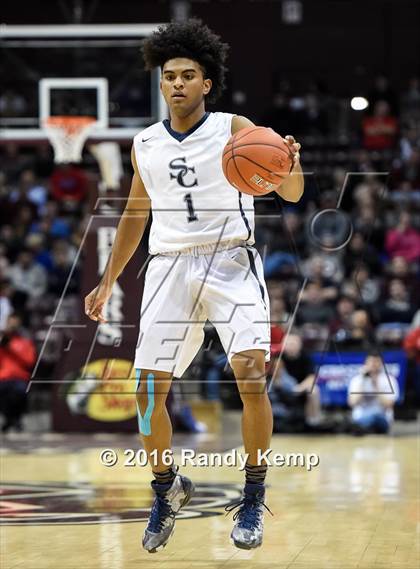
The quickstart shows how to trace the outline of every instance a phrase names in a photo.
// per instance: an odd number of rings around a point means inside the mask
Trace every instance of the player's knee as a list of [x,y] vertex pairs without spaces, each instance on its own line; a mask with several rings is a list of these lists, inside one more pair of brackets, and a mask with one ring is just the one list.
[[264,377],[257,379],[249,379],[237,381],[240,396],[242,401],[244,405],[249,406],[258,406],[261,402],[261,398],[267,397],[267,385]]
[[248,379],[257,380],[265,378],[265,352],[262,350],[245,350],[247,351],[240,352],[233,355],[230,363],[233,369],[237,381],[241,380],[245,381]]
[[[140,386],[136,394],[137,401],[139,408],[141,414],[144,415],[150,403],[151,394],[147,391],[147,386],[140,385]],[[153,412],[156,414],[160,413],[165,407],[166,403],[167,393],[153,394]]]
[[170,388],[171,380],[171,374],[167,374],[162,372],[155,372],[148,370],[142,370],[141,373],[136,393],[136,397],[140,412],[143,416],[152,400],[153,402],[153,409],[154,414],[159,414],[165,408],[167,396]]

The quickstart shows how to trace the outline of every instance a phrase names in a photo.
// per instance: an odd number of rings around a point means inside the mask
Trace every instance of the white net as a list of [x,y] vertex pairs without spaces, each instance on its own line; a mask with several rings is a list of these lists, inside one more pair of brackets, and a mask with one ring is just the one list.
[[54,159],[56,163],[80,162],[82,157],[82,150],[85,142],[90,133],[95,127],[97,121],[94,117],[78,116],[54,116],[48,118],[43,125],[54,151]]
[[93,155],[99,163],[101,175],[101,189],[106,190],[118,190],[120,187],[120,180],[123,174],[123,167],[120,146],[115,142],[102,142],[97,144],[88,146],[88,149]]

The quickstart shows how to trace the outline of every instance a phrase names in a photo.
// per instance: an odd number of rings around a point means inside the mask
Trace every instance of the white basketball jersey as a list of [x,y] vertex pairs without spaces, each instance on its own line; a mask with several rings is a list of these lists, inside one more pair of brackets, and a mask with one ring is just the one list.
[[149,243],[150,254],[178,251],[192,246],[240,239],[249,244],[254,244],[254,203],[253,196],[241,193],[228,183],[222,171],[222,152],[231,134],[232,114],[218,113],[208,113],[193,127],[186,133],[177,133],[171,129],[169,121],[159,122],[149,127],[134,137],[134,151],[139,172],[151,201],[152,213],[152,222]]

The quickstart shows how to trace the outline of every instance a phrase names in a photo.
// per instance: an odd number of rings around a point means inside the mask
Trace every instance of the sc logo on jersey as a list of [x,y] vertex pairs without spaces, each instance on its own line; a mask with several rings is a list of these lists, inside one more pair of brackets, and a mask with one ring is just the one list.
[[[192,175],[189,176],[188,175],[189,172],[195,173],[195,168],[187,166],[185,157],[180,157],[172,160],[169,164],[169,168],[173,171],[178,172],[175,174],[170,172],[170,179],[177,179],[178,184],[182,186],[187,188],[197,186],[198,182],[197,177],[192,181]],[[188,180],[186,180],[187,176]]]

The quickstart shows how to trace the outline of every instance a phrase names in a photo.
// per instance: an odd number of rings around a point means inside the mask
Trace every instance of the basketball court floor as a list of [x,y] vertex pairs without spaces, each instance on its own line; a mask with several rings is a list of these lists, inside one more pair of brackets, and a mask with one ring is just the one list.
[[[165,550],[153,555],[141,550],[140,541],[152,500],[148,468],[124,466],[124,449],[138,449],[139,445],[134,435],[91,435],[34,434],[4,438],[1,447],[1,569],[129,569],[133,568],[192,569],[237,568],[348,569],[388,568],[413,569],[419,566],[418,536],[416,532],[419,510],[419,442],[416,436],[354,438],[346,436],[275,436],[272,445],[273,451],[284,455],[317,453],[320,463],[309,471],[307,466],[272,466],[269,473],[267,503],[274,515],[265,514],[265,542],[260,549],[248,552],[236,549],[229,541],[233,514],[226,516],[223,508],[239,498],[243,473],[236,467],[211,467],[187,466],[181,470],[196,482],[197,491],[194,499],[178,519],[174,535]],[[203,453],[223,453],[238,445],[239,441],[224,435],[207,434],[191,436],[175,435],[175,447],[178,458],[183,447]],[[115,467],[106,467],[100,464],[100,451],[113,448],[121,459]]]

